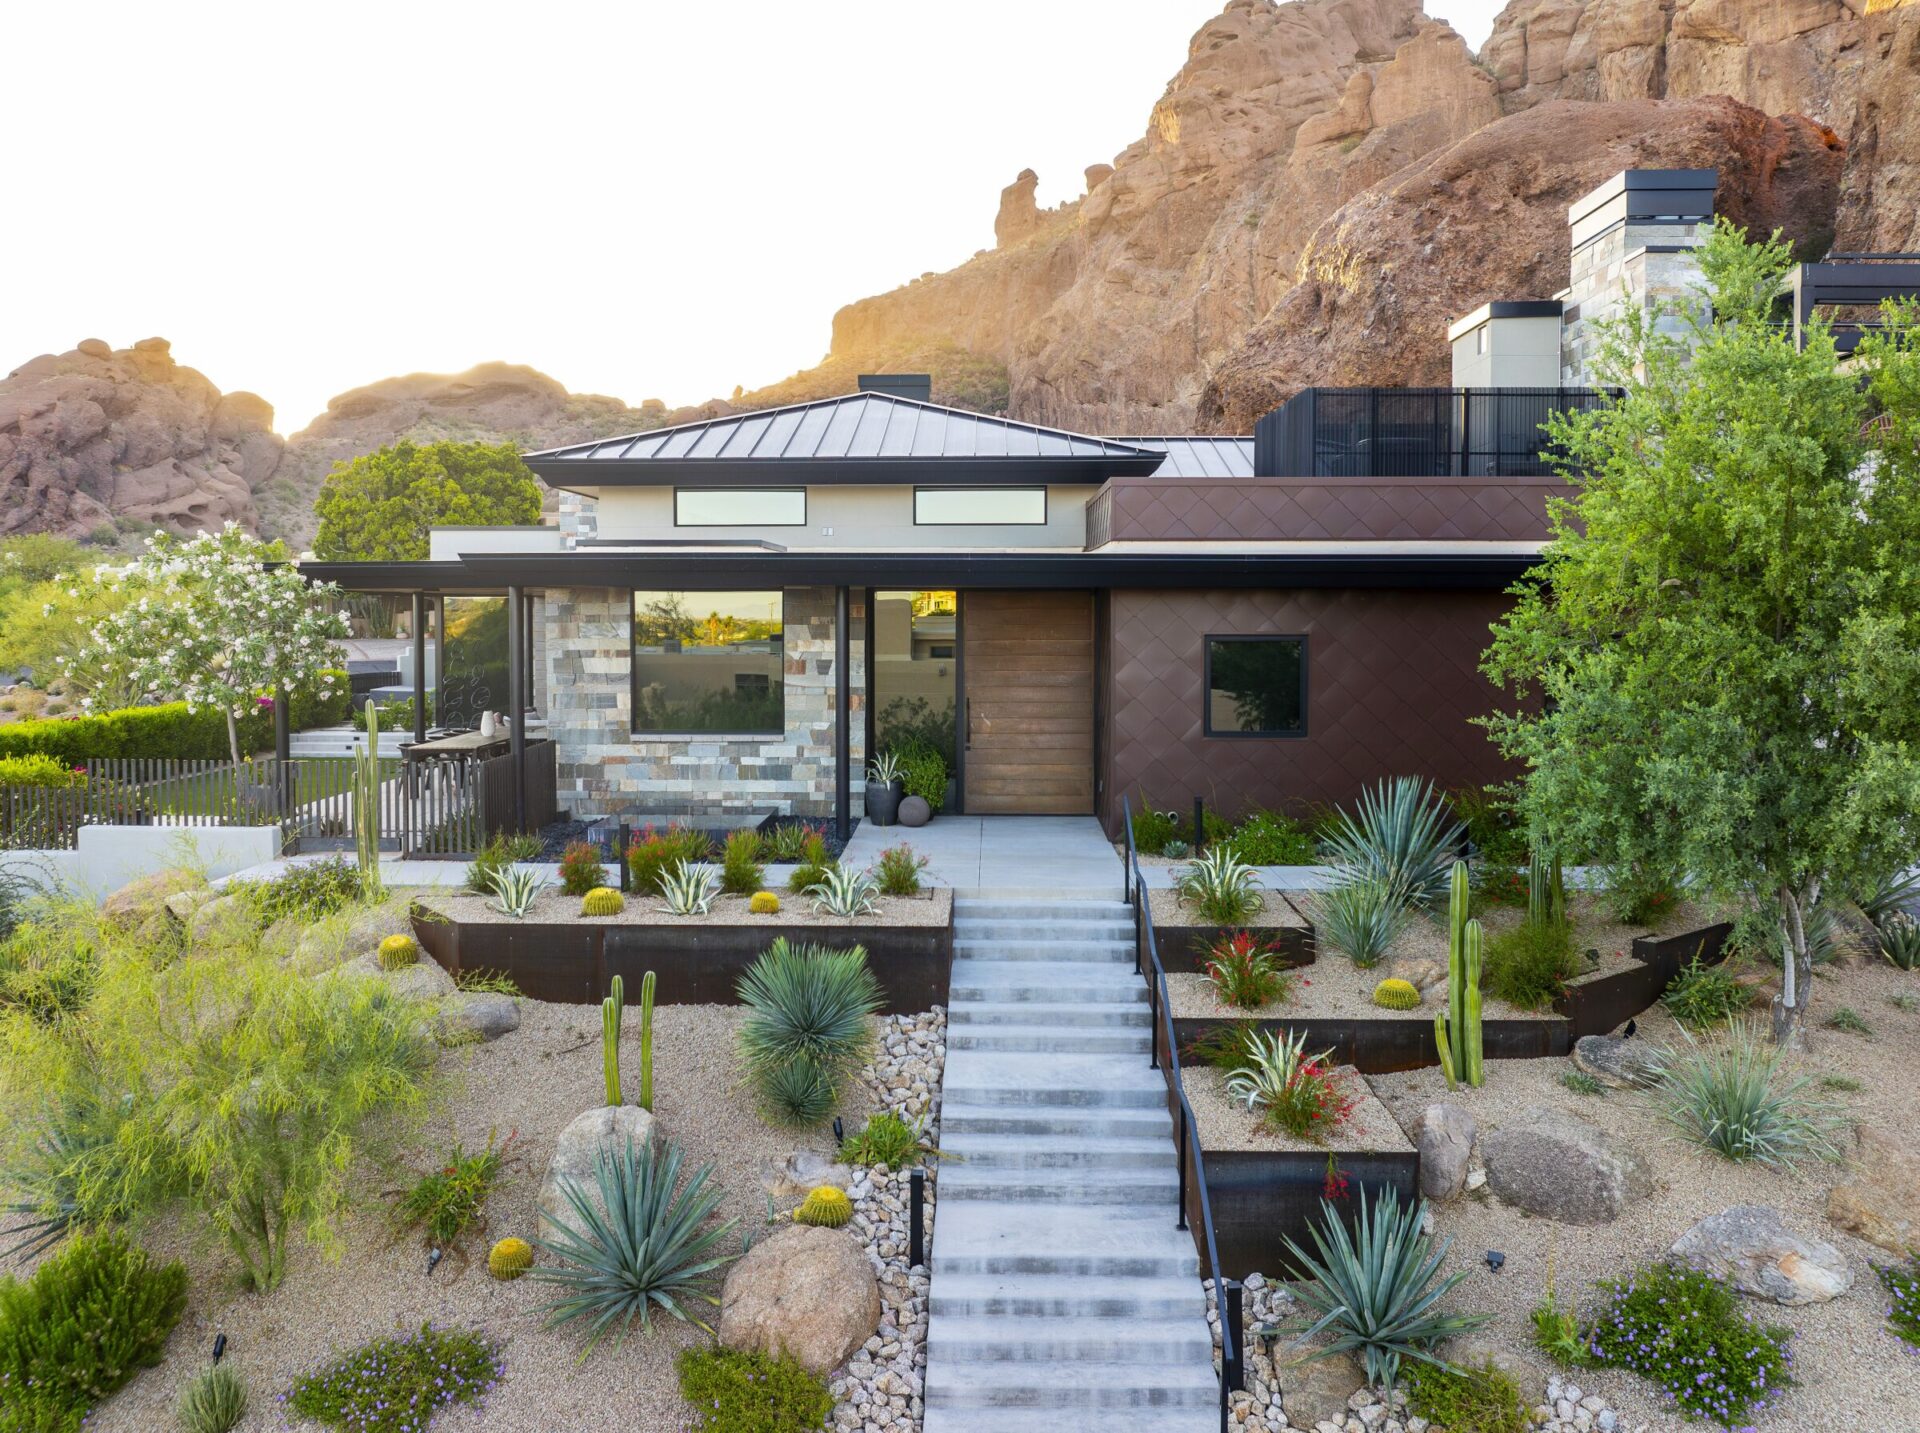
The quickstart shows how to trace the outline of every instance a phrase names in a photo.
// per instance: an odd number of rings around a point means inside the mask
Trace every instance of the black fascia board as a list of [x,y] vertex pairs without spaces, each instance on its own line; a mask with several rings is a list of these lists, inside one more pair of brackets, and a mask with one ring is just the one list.
[[1112,454],[1069,457],[741,459],[526,459],[528,467],[551,486],[567,489],[631,486],[757,487],[771,485],[966,485],[993,486],[1059,483],[1097,486],[1111,476],[1147,476],[1166,462],[1166,453],[1155,451],[1136,457]]

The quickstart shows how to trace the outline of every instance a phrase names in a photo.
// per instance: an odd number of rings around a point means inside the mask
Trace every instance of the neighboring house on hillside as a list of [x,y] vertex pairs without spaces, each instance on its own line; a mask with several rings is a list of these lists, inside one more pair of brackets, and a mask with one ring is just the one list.
[[973,813],[1096,813],[1117,830],[1122,793],[1163,806],[1346,802],[1378,777],[1413,772],[1452,786],[1510,775],[1475,723],[1498,698],[1478,670],[1490,625],[1547,537],[1546,499],[1566,487],[1539,453],[1548,411],[1598,401],[1583,383],[1596,311],[1672,292],[1688,279],[1687,253],[1712,210],[1712,170],[1621,175],[1572,208],[1575,286],[1554,300],[1491,304],[1453,327],[1456,388],[1307,390],[1261,421],[1255,437],[1087,436],[929,404],[924,375],[874,375],[857,394],[533,453],[528,466],[570,498],[564,527],[436,530],[426,563],[306,565],[346,588],[441,600],[449,697],[462,679],[462,634],[492,633],[495,646],[468,663],[469,703],[498,706],[514,680],[555,743],[558,800],[581,815],[843,814],[858,809],[868,754],[914,739],[947,756],[960,809]]

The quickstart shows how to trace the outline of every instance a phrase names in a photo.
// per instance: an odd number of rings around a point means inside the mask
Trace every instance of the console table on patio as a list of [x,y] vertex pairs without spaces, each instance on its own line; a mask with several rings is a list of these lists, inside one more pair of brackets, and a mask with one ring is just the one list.
[[510,735],[504,731],[490,736],[474,731],[408,744],[402,754],[408,762],[423,762],[462,758],[482,759],[506,754],[510,748]]

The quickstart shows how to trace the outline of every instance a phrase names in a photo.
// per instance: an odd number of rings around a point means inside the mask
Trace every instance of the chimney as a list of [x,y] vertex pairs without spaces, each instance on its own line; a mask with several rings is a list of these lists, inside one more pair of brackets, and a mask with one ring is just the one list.
[[[1595,380],[1592,369],[1599,345],[1597,322],[1619,317],[1630,307],[1647,307],[1660,300],[1690,301],[1701,274],[1694,253],[1713,217],[1718,175],[1715,169],[1661,170],[1646,169],[1621,171],[1569,207],[1570,282],[1559,297],[1564,301],[1560,365],[1563,386],[1590,386]],[[1679,320],[1669,315],[1662,324],[1677,334],[1682,330]]]
[[931,402],[931,375],[927,373],[909,374],[862,374],[858,376],[858,391],[877,393],[924,403]]

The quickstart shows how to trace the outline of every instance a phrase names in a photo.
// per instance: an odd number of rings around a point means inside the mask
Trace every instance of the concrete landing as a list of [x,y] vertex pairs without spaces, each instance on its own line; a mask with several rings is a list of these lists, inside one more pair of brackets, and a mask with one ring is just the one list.
[[980,896],[1120,900],[1124,894],[1124,866],[1095,818],[942,815],[919,829],[896,825],[882,829],[864,820],[853,834],[842,862],[858,868],[874,863],[883,849],[904,842],[930,860],[924,879]]

